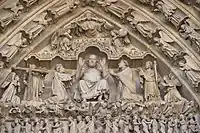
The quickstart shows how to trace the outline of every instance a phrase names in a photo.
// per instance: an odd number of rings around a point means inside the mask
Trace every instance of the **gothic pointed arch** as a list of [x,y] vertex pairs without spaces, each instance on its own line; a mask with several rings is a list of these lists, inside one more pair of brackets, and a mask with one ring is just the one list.
[[[66,119],[71,119],[71,124],[74,124],[73,117],[78,114],[87,116],[83,119],[92,126],[86,130],[96,130],[92,125],[94,119],[98,119],[96,115],[103,115],[107,116],[104,111],[111,111],[111,106],[114,108],[119,102],[121,110],[115,117],[121,116],[119,119],[125,115],[130,116],[134,114],[128,114],[129,109],[136,112],[145,121],[149,115],[162,113],[162,117],[168,117],[175,116],[180,113],[189,118],[191,114],[198,118],[200,99],[200,34],[199,30],[200,20],[198,16],[199,10],[199,4],[197,0],[195,3],[178,0],[138,0],[134,1],[130,0],[45,0],[10,0],[6,1],[0,1],[0,55],[1,63],[0,84],[1,104],[2,110],[9,109],[9,112],[1,111],[2,118],[7,120],[7,116],[11,121],[15,118],[30,118],[32,117],[41,118],[49,116],[55,116],[55,123],[60,124],[56,117],[63,117],[62,121],[66,124]],[[154,120],[155,115],[150,119]],[[163,108],[156,110],[160,106]],[[134,132],[134,128],[129,130]],[[168,123],[173,122],[170,119]],[[153,128],[148,130],[157,130]],[[78,113],[73,112],[75,109]]]

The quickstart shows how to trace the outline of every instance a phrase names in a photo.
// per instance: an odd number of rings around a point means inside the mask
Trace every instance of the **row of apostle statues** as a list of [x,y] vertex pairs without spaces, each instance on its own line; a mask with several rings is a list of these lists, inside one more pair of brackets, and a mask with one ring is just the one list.
[[[112,69],[108,70],[106,66],[106,59],[98,60],[98,55],[90,54],[87,60],[79,59],[79,66],[76,71],[70,72],[66,72],[66,70],[62,64],[57,64],[54,70],[41,69],[37,69],[35,65],[31,64],[28,68],[16,67],[13,69],[21,71],[26,71],[21,80],[15,72],[12,72],[8,75],[6,80],[2,83],[1,88],[4,88],[5,90],[0,100],[2,103],[15,104],[20,104],[22,98],[17,97],[17,92],[20,92],[23,85],[24,91],[23,98],[22,102],[36,103],[49,102],[47,103],[67,101],[65,100],[85,101],[93,99],[97,99],[99,100],[106,99],[112,102],[122,100],[130,100],[140,102],[163,101],[167,102],[176,101],[188,101],[182,97],[177,88],[181,86],[179,82],[173,74],[165,75],[162,79],[157,70],[157,66],[156,61],[146,61],[144,68],[133,69],[129,67],[128,61],[121,59],[118,64],[118,69],[114,70]],[[43,94],[46,90],[51,93],[47,98],[43,99]],[[165,96],[161,98],[161,92],[163,89],[165,92]],[[143,90],[143,95],[137,92]]]

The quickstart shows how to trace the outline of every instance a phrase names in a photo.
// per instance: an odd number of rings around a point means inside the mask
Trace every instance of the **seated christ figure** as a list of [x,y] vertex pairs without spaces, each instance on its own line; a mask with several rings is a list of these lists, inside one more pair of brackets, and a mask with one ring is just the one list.
[[91,99],[94,98],[94,99],[106,92],[108,91],[108,85],[107,81],[103,78],[104,73],[103,75],[105,69],[103,68],[105,65],[104,63],[104,66],[102,62],[99,63],[99,62],[96,55],[92,54],[93,55],[89,55],[89,57],[87,61],[81,64],[83,65],[80,68],[80,70],[78,76],[79,81],[78,83],[79,87],[80,95],[83,100]]

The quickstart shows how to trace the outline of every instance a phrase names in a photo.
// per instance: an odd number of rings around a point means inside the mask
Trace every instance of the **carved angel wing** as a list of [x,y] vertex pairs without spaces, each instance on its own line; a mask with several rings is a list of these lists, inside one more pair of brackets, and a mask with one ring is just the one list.
[[79,66],[83,66],[85,62],[85,60],[81,57],[80,56],[78,60]]
[[149,22],[149,20],[140,14],[134,11],[130,14],[135,18],[133,19],[137,20],[139,22]]
[[168,1],[164,1],[164,5],[165,3],[168,7],[169,8],[173,10],[176,10],[178,8],[170,2]]
[[103,66],[107,65],[106,64],[106,58],[102,58],[100,61],[100,64]]
[[40,22],[45,20],[45,16],[48,14],[46,12],[41,14],[32,21],[34,22]]
[[169,77],[173,82],[175,85],[180,87],[181,85],[180,81],[176,78],[174,74],[171,72],[169,75]]
[[200,66],[196,64],[198,63],[194,62],[192,58],[187,55],[185,57],[184,55],[186,62],[186,64],[193,70],[200,73]]
[[101,103],[99,102],[97,103],[93,106],[93,113],[95,114],[99,109],[101,105]]
[[199,31],[200,30],[200,26],[198,25],[197,25],[189,19],[186,21],[188,25],[194,29]]
[[51,38],[51,45],[53,49],[56,49],[58,45],[58,33],[57,32],[53,33],[53,34]]
[[170,43],[173,43],[175,41],[165,33],[162,31],[160,31],[159,34],[163,41]]

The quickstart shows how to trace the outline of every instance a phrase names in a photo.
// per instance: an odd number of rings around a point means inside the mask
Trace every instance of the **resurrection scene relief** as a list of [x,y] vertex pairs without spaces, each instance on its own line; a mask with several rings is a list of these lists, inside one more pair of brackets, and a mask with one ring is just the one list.
[[[199,108],[200,102],[200,34],[199,29],[200,21],[197,16],[200,6],[200,2],[174,0],[82,0],[0,0],[0,98],[0,133],[200,133],[200,112]],[[188,10],[189,4],[193,11]]]

